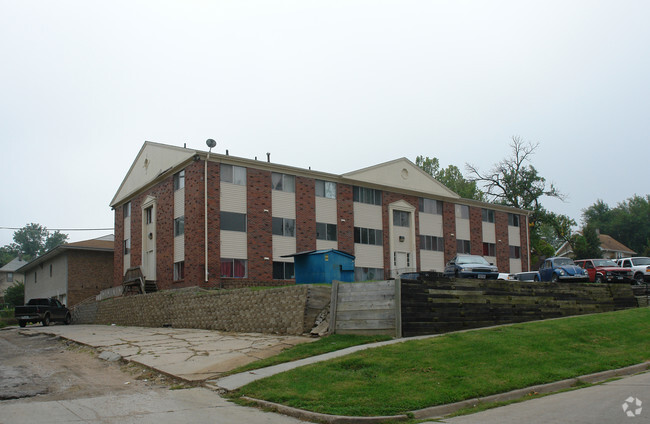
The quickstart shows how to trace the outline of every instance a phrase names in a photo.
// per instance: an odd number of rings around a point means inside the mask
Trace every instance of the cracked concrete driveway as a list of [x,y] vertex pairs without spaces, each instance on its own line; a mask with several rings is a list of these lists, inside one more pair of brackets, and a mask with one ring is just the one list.
[[125,359],[190,382],[196,382],[219,377],[223,373],[250,362],[272,356],[289,347],[315,340],[309,337],[297,336],[284,336],[261,334],[224,333],[215,331],[191,329],[131,327],[87,325],[54,325],[49,327],[31,326],[18,330],[24,334],[53,334],[95,348],[102,352],[115,354],[106,354],[106,358]]

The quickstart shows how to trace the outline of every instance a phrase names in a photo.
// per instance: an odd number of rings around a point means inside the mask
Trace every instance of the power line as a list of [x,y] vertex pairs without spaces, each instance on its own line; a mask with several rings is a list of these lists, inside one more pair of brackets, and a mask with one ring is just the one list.
[[[103,231],[114,230],[114,228],[110,227],[112,228],[77,228],[57,229],[47,228],[47,231]],[[19,230],[25,228],[23,227],[0,227],[0,230]]]

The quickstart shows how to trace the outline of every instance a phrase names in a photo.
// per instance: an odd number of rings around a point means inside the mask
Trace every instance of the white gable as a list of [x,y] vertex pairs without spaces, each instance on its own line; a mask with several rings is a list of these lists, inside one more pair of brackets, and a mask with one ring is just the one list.
[[436,180],[412,162],[406,158],[402,158],[392,161],[344,174],[343,177],[361,182],[382,185],[420,192],[436,196],[456,198],[460,198],[460,196]]
[[119,204],[133,193],[153,181],[164,172],[176,166],[194,156],[197,152],[194,150],[165,145],[149,142],[145,142],[143,146],[118,190],[111,203],[112,207]]

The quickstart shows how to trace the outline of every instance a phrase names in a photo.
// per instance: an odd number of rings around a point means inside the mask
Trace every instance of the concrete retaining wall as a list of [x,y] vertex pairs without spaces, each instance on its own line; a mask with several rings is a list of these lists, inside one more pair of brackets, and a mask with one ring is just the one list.
[[301,285],[261,290],[242,289],[221,291],[191,288],[174,291],[165,291],[149,294],[128,296],[81,304],[73,310],[73,324],[94,324],[154,327],[172,326],[178,328],[193,328],[235,332],[252,332],[297,335],[310,331],[314,324],[314,320],[324,305],[329,302],[331,288],[322,286]]

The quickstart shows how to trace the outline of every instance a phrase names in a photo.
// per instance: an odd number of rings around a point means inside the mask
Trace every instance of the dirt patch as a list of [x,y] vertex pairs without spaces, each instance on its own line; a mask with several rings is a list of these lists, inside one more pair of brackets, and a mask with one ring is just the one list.
[[45,335],[25,336],[17,329],[0,330],[0,350],[3,354],[3,359],[0,365],[0,401],[4,400],[28,398],[37,396],[39,401],[72,399],[114,394],[123,394],[149,391],[153,389],[165,389],[181,387],[175,380],[135,364],[125,364],[120,361],[110,362],[99,359],[95,350],[57,337]]

